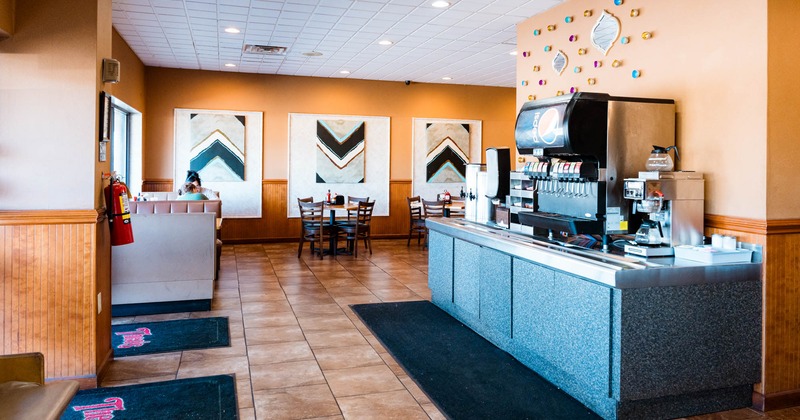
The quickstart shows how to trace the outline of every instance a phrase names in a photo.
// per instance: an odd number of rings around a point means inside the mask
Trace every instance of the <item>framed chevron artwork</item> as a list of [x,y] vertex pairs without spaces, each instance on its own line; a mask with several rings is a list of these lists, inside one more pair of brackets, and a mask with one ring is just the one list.
[[352,120],[317,120],[316,167],[316,182],[324,184],[351,183],[365,183],[364,163],[365,149],[365,126],[364,121]]
[[216,110],[175,109],[174,185],[176,191],[184,183],[187,169],[196,170],[200,175],[203,186],[218,191],[223,202],[223,218],[254,218],[261,217],[262,167],[262,138],[263,114],[259,112]]
[[[287,185],[287,203],[296,203],[296,198],[312,196],[316,200],[322,200],[329,190],[333,194],[367,197],[375,201],[373,216],[389,216],[389,199],[390,121],[389,117],[312,114],[289,114],[289,175]],[[288,205],[287,217],[299,217],[297,205]]]
[[246,119],[244,115],[191,113],[190,118],[190,138],[191,144],[189,169],[197,171],[203,181],[243,182],[245,177],[245,164],[244,160]]
[[434,200],[437,195],[447,190],[456,197],[465,183],[466,163],[480,163],[482,158],[482,122],[478,120],[462,120],[413,118],[412,185],[413,194],[418,195],[428,200]]

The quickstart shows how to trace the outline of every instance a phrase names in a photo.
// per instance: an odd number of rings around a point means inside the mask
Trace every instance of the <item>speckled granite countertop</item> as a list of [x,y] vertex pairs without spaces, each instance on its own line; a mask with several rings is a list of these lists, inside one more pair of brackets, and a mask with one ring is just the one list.
[[529,236],[460,219],[443,218],[427,219],[428,229],[459,239],[496,250],[523,259],[548,266],[554,269],[578,276],[616,288],[633,288],[656,287],[720,282],[761,281],[761,263],[742,263],[710,264],[669,257],[652,258],[646,259],[621,255],[590,249],[539,240]]

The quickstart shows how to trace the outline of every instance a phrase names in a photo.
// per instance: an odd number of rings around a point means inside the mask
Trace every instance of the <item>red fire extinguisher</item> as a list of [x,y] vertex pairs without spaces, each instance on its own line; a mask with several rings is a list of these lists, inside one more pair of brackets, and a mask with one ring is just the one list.
[[111,245],[115,246],[129,244],[134,241],[131,222],[127,188],[124,184],[118,181],[115,177],[111,177],[109,185],[104,190],[107,206],[108,217],[111,237]]

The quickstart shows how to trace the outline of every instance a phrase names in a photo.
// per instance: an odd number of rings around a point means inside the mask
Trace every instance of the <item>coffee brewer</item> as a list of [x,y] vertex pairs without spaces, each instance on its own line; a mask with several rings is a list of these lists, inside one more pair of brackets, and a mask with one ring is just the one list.
[[[666,256],[674,255],[673,247],[680,245],[702,245],[703,233],[704,203],[704,182],[702,173],[683,171],[681,172],[639,172],[638,178],[624,179],[624,199],[633,200],[633,211],[645,214],[641,225],[634,238],[635,243],[625,244],[625,252],[645,257]],[[659,235],[652,233],[658,228]],[[653,240],[657,235],[659,240]]]
[[652,143],[671,147],[675,141],[675,106],[673,100],[661,99],[614,97],[606,94],[582,92],[524,103],[517,118],[515,133],[516,144],[520,154],[533,154],[537,161],[527,163],[524,172],[535,182],[536,206],[533,211],[519,211],[518,217],[521,224],[568,234],[601,234],[607,250],[609,234],[630,234],[629,228],[639,228],[639,218],[631,219],[632,213],[631,203],[623,198],[623,179],[635,177],[642,163],[647,159]]

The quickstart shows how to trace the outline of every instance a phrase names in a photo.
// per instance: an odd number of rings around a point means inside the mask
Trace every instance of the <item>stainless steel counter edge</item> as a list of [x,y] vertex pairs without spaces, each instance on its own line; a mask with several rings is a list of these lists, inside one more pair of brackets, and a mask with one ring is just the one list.
[[667,258],[642,259],[626,257],[584,248],[564,246],[537,240],[531,237],[462,219],[438,218],[425,220],[429,229],[461,240],[492,249],[564,272],[616,288],[635,288],[676,286],[707,283],[749,281],[761,281],[761,263],[708,264],[681,259]]

